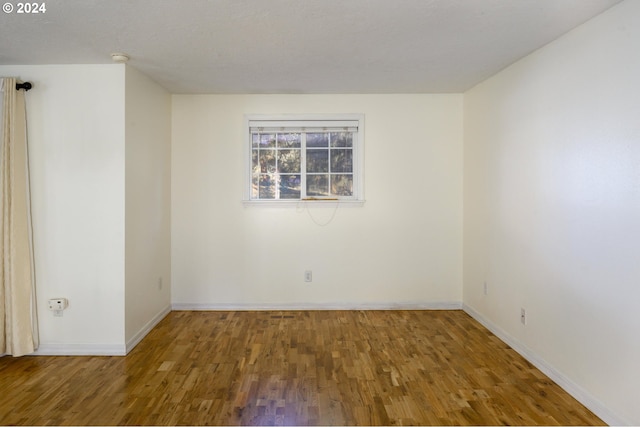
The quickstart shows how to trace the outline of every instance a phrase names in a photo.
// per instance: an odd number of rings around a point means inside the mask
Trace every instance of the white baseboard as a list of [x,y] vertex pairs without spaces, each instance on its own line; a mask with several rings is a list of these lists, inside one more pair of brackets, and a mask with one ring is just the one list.
[[173,303],[171,308],[175,311],[276,311],[319,310],[458,310],[462,308],[462,302],[441,302],[407,303],[400,302],[396,303],[252,303],[246,304],[224,303],[217,304],[195,303]]
[[139,331],[126,343],[126,354],[128,354],[136,345],[140,343],[145,336],[165,317],[172,311],[172,307],[168,305],[157,314]]
[[462,309],[468,314],[507,344],[577,400],[605,422],[610,425],[632,425],[631,423],[618,416],[601,402],[585,390],[532,351],[527,347],[468,305],[464,304]]
[[43,356],[125,356],[171,311],[171,306],[166,306],[124,345],[118,344],[85,344],[63,343],[41,343],[38,349],[30,355]]
[[29,355],[42,356],[122,356],[126,355],[126,349],[124,345],[116,344],[72,344],[66,343],[62,344],[52,343],[41,343],[38,349]]

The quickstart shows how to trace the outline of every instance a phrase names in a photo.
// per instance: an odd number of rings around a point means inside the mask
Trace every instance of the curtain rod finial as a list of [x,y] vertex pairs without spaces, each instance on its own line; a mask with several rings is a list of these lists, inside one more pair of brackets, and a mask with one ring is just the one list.
[[24,89],[26,91],[30,90],[32,88],[32,84],[29,82],[25,82],[23,83],[16,83],[16,90]]

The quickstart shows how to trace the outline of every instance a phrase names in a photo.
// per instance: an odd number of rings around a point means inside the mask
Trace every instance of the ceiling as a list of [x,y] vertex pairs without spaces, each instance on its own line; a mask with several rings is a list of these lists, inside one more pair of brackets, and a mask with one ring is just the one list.
[[46,13],[36,14],[0,13],[0,65],[61,64],[111,64],[110,52],[124,52],[130,56],[129,64],[175,93],[460,93],[610,7],[621,0],[60,0],[46,2]]

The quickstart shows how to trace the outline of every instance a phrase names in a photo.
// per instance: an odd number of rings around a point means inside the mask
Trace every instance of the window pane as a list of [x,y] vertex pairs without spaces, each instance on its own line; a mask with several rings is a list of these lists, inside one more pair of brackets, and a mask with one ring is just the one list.
[[353,153],[351,149],[331,149],[331,172],[352,172],[353,168],[352,155]]
[[274,173],[276,170],[276,165],[275,150],[260,150],[259,155],[260,171],[263,173]]
[[260,147],[262,148],[266,148],[275,147],[276,139],[276,135],[274,134],[260,134]]
[[301,196],[301,182],[300,175],[282,175],[280,178],[280,199],[299,199]]
[[251,184],[251,199],[255,199],[258,198],[259,194],[259,183],[260,175],[258,174],[254,174],[252,175]]
[[330,135],[331,143],[331,147],[353,147],[353,132],[332,132]]
[[319,149],[321,150],[308,150],[306,157],[307,167],[306,165],[307,172],[312,173],[320,173],[329,171],[328,164],[328,158],[329,150]]
[[257,148],[259,147],[260,135],[256,133],[252,133],[251,135],[252,143],[252,148]]
[[313,175],[311,176],[307,176],[307,196],[329,196],[328,187],[328,175]]
[[265,174],[261,174],[259,180],[259,199],[275,199],[276,187],[276,179],[271,175]]
[[284,133],[278,134],[277,143],[279,148],[297,148],[301,147],[301,137],[299,133]]
[[331,175],[331,194],[339,196],[353,196],[353,175]]
[[329,138],[328,133],[306,133],[306,147],[329,147]]
[[258,173],[262,170],[260,170],[260,165],[258,159],[258,150],[252,150],[252,173]]
[[279,150],[278,155],[278,166],[279,172],[284,173],[300,173],[300,149],[292,149],[290,150]]

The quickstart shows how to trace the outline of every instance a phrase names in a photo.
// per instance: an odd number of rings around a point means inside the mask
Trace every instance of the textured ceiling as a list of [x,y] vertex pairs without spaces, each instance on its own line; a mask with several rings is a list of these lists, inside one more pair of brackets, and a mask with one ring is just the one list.
[[110,52],[126,52],[131,58],[129,64],[143,72],[173,93],[433,93],[462,92],[615,4],[620,0],[60,0],[46,2],[47,12],[38,14],[0,13],[0,65],[55,64],[99,64],[111,62]]

